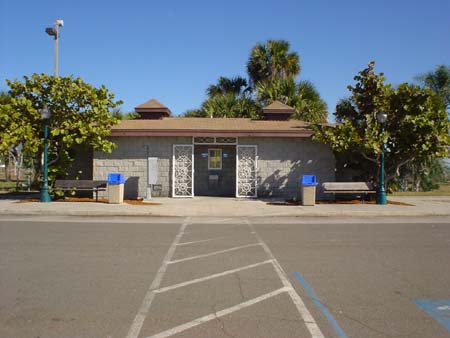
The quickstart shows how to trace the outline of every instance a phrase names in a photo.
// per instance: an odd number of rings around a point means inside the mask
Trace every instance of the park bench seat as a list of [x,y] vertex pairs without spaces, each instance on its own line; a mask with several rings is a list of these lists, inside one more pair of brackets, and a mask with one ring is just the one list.
[[333,198],[337,194],[360,194],[364,200],[365,196],[368,194],[375,194],[376,192],[373,187],[373,185],[369,182],[324,182],[322,184],[323,192],[326,194],[333,194]]
[[56,180],[54,186],[55,190],[68,191],[66,190],[85,191],[94,191],[96,198],[96,202],[98,202],[98,191],[106,191],[107,185],[107,181],[99,180]]

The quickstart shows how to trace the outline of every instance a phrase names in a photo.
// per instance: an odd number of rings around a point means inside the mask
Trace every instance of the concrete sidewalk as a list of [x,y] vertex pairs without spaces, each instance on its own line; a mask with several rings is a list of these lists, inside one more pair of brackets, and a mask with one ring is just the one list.
[[245,216],[256,217],[298,217],[302,216],[339,217],[414,216],[450,216],[450,196],[435,197],[419,196],[415,197],[389,197],[388,200],[412,204],[412,206],[398,205],[389,205],[383,206],[371,204],[318,204],[314,206],[303,206],[269,205],[269,201],[256,199],[219,198],[214,197],[174,198],[155,198],[151,201],[160,205],[133,205],[125,204],[119,205],[90,202],[62,202],[40,203],[36,202],[20,203],[13,199],[0,199],[0,215],[14,215],[77,216],[164,216],[173,217],[196,216],[229,217],[241,217]]

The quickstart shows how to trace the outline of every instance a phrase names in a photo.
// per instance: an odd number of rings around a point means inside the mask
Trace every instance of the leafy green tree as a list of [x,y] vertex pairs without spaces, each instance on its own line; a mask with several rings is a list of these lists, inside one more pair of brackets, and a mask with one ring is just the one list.
[[442,65],[438,65],[434,71],[425,74],[418,77],[419,81],[427,88],[430,88],[440,96],[444,102],[446,110],[450,109],[450,66]]
[[449,179],[449,169],[442,159],[434,158],[430,158],[420,162],[412,162],[407,164],[402,171],[401,176],[393,180],[396,190],[405,191],[428,191],[438,189],[441,183],[447,182]]
[[249,59],[247,63],[247,71],[252,86],[256,86],[257,83],[264,81],[268,81],[275,78],[289,77],[294,78],[300,73],[300,65],[298,53],[291,51],[289,42],[282,40],[267,40],[265,44],[258,43],[252,48]]
[[[11,158],[17,158],[18,148],[13,146],[7,147],[5,146],[0,148],[0,157],[5,166],[4,171],[5,180],[9,182],[9,177],[8,173],[9,169],[10,161]],[[0,114],[9,114],[9,105],[11,101],[11,97],[8,93],[4,91],[0,91]],[[0,138],[0,141],[2,141],[2,138]],[[1,125],[0,128],[1,131]]]
[[[65,77],[55,77],[44,74],[34,74],[30,77],[24,76],[22,81],[15,80],[6,82],[10,88],[9,93],[11,97],[10,103],[0,105],[0,152],[15,146],[21,145],[23,154],[29,158],[35,158],[34,163],[40,164],[40,159],[43,149],[42,121],[40,111],[46,104],[52,115],[49,121],[50,132],[49,137],[49,179],[66,176],[67,170],[74,159],[74,147],[80,145],[104,152],[111,152],[115,144],[106,138],[110,133],[110,128],[120,120],[109,113],[123,102],[114,100],[114,95],[104,86],[97,88],[84,82],[81,78]],[[36,171],[40,174],[40,168]]]
[[[389,84],[385,84],[385,79],[383,73],[375,74],[373,61],[355,77],[356,85],[347,87],[353,95],[348,99],[340,102],[336,108],[336,119],[339,123],[334,126],[322,126],[316,128],[316,140],[328,143],[336,152],[351,156],[362,164],[358,169],[362,170],[367,180],[377,180],[377,174],[382,140],[387,144],[386,161],[386,183],[401,174],[401,170],[406,164],[414,162],[418,163],[432,159],[447,156],[450,147],[449,124],[442,102],[432,90],[405,83],[394,89]],[[384,134],[380,132],[380,127],[376,119],[376,113],[383,110],[389,114]]]

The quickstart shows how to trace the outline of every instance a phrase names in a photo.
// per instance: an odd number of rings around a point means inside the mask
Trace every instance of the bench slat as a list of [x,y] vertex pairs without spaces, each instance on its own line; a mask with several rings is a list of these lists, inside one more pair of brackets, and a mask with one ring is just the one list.
[[106,188],[107,182],[108,181],[94,180],[56,180],[55,183],[55,188],[65,188],[84,189],[105,188]]
[[343,194],[359,193],[372,194],[376,193],[376,191],[370,190],[339,190],[335,191],[329,190],[327,190],[323,192],[326,193]]
[[322,183],[322,188],[326,191],[373,191],[373,187],[371,183],[367,182],[326,182]]

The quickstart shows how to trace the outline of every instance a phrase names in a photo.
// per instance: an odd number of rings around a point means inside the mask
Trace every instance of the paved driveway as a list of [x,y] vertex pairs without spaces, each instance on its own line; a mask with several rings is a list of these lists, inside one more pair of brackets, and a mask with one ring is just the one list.
[[[369,220],[347,219],[283,219],[213,218],[155,219],[129,218],[104,220],[88,218],[84,219],[48,218],[31,219],[3,218],[0,223],[0,337],[214,337],[370,337],[450,337],[450,328],[445,326],[446,300],[450,299],[450,220],[443,218],[428,218],[421,220],[399,219],[394,223],[379,219]],[[443,316],[426,310],[432,308],[433,302],[419,308],[422,300],[437,300]]]

